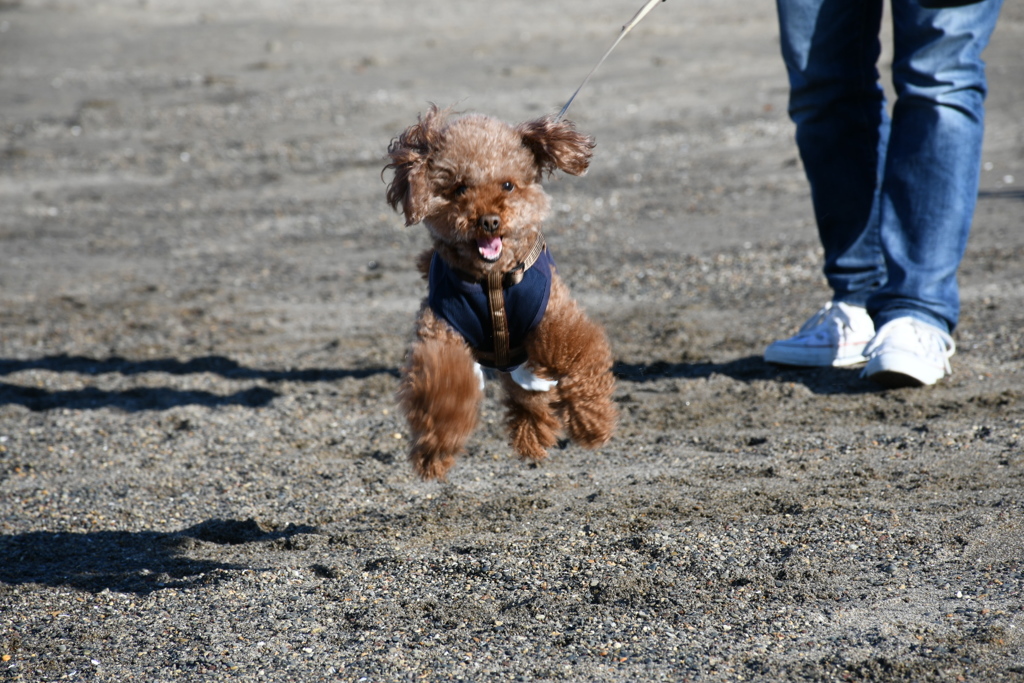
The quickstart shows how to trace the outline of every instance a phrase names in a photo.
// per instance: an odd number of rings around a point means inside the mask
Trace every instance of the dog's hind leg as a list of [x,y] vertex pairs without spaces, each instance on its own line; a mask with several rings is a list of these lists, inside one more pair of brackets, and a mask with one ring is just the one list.
[[505,393],[506,423],[509,430],[511,445],[520,456],[534,460],[540,460],[546,457],[548,448],[556,443],[561,426],[552,406],[553,394],[549,391],[531,391],[520,386],[509,374],[501,373],[500,377]]
[[[596,448],[609,441],[614,431],[619,414],[612,399],[615,384],[609,362],[608,370],[601,372],[571,375],[560,381],[558,389],[560,398],[559,411],[566,428],[574,441],[587,448]],[[602,349],[594,349],[600,353]]]
[[461,337],[435,320],[433,325],[421,318],[420,335],[413,345],[402,378],[398,394],[400,404],[405,413],[411,434],[410,459],[418,475],[425,479],[444,479],[474,428],[478,417],[482,391],[471,352]]
[[613,356],[603,328],[589,319],[570,297],[564,284],[557,277],[553,279],[551,297],[547,313],[527,343],[531,361],[543,374],[558,379],[558,384],[551,392],[556,395],[551,399],[572,439],[581,445],[592,448],[602,445],[611,438],[617,421],[618,412],[612,399],[615,383],[612,372]]

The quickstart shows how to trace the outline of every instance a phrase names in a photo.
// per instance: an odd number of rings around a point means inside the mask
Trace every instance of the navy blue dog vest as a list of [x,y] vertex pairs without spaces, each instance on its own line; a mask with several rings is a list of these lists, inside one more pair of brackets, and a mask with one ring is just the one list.
[[526,335],[539,324],[545,312],[550,294],[553,260],[545,247],[531,267],[526,269],[520,282],[502,287],[509,338],[510,353],[508,363],[502,367],[495,362],[495,341],[486,281],[469,281],[464,279],[435,253],[431,260],[428,279],[429,283],[428,301],[432,310],[460,333],[474,351],[477,361],[482,365],[507,372],[527,360],[523,345]]

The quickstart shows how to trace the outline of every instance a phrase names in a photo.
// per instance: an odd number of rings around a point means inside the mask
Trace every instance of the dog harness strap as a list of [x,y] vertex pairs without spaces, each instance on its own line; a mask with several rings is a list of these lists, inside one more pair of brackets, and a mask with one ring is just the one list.
[[542,235],[540,235],[525,259],[514,268],[505,274],[504,283],[504,287],[510,287],[520,283],[528,269],[535,264],[546,246],[546,243]]
[[487,281],[487,291],[493,334],[495,362],[499,367],[505,367],[509,361],[509,346],[510,340],[505,308],[503,283],[504,279],[503,274],[497,271],[493,271],[488,274]]
[[510,365],[510,337],[505,305],[504,288],[513,286],[521,282],[526,271],[535,264],[545,247],[545,241],[541,234],[524,260],[511,270],[504,274],[497,271],[489,272],[486,281],[487,293],[490,311],[494,343],[494,362],[497,367],[506,367]]

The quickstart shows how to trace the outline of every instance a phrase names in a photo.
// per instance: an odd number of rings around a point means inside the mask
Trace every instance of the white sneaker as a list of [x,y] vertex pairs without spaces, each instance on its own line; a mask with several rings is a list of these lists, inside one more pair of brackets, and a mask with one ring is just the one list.
[[797,366],[826,367],[830,366],[841,367],[861,364],[865,361],[863,351],[875,332],[873,323],[865,308],[840,302],[829,302],[805,323],[796,335],[787,339],[776,341],[769,345],[764,354],[764,360],[772,363]]
[[886,387],[899,387],[931,385],[951,373],[949,359],[955,352],[955,344],[950,335],[937,327],[911,317],[901,317],[884,324],[864,351],[868,361],[862,375]]

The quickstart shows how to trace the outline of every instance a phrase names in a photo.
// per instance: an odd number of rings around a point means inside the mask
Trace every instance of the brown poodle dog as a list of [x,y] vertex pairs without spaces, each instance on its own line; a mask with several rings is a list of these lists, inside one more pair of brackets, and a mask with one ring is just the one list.
[[482,364],[500,371],[511,444],[522,457],[541,461],[564,428],[575,442],[592,449],[610,440],[617,417],[613,394],[612,355],[603,329],[584,315],[557,274],[540,229],[549,211],[549,199],[540,184],[543,175],[558,170],[582,176],[589,164],[594,141],[575,131],[571,123],[547,117],[512,126],[481,114],[453,118],[434,106],[389,145],[389,155],[394,175],[386,193],[390,206],[403,212],[408,226],[422,221],[432,237],[432,248],[421,256],[419,266],[430,286],[416,323],[416,336],[403,372],[399,398],[411,431],[410,459],[417,473],[425,479],[444,479],[475,426],[483,393]]

